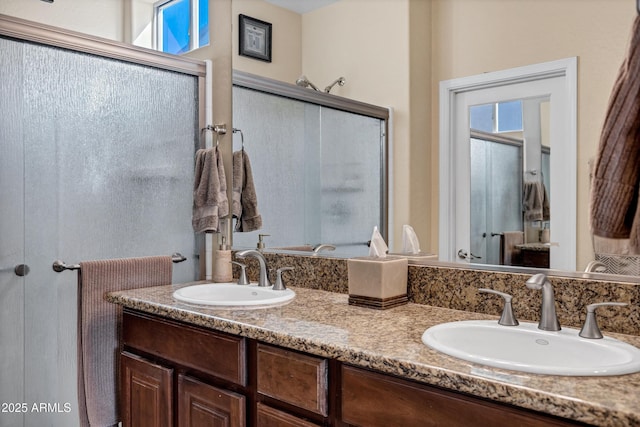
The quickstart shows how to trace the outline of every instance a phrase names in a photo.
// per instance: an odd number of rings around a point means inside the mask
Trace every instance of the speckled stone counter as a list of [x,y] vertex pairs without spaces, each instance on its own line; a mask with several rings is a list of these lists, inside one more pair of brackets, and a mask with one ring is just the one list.
[[[628,306],[602,309],[598,310],[598,322],[603,331],[627,334],[640,336],[640,279],[627,276],[616,276],[597,274],[559,272],[554,270],[514,268],[510,271],[493,271],[490,266],[467,265],[427,261],[423,264],[410,264],[408,270],[408,297],[411,302],[439,307],[496,315],[500,315],[502,306],[501,299],[495,296],[477,293],[478,288],[490,288],[514,295],[513,306],[519,320],[538,321],[542,293],[528,289],[525,285],[526,280],[533,274],[542,272],[547,274],[554,287],[559,319],[562,325],[580,328],[586,316],[586,306],[592,303],[610,301],[626,302]],[[301,287],[344,293],[348,292],[347,259],[270,253],[264,253],[272,270],[290,265],[296,269],[287,273],[287,280]],[[258,277],[258,262],[254,259],[239,260],[246,263],[249,276],[254,282]],[[238,277],[239,270],[235,266],[234,277]]]
[[[288,305],[252,310],[218,309],[187,305],[172,298],[173,291],[184,285],[174,285],[110,293],[106,298],[111,302],[133,309],[301,351],[429,384],[591,424],[605,426],[640,426],[640,374],[606,377],[562,377],[529,374],[492,368],[463,361],[440,353],[425,346],[421,341],[422,332],[435,324],[457,320],[488,319],[496,316],[410,303],[406,305],[382,311],[348,305],[348,295],[292,286],[298,296]],[[640,347],[640,337],[627,335],[607,334],[635,345]]]

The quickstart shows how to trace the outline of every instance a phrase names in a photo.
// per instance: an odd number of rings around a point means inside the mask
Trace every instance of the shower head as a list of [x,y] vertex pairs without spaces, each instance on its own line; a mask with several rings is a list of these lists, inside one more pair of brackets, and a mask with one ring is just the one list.
[[309,81],[305,75],[301,75],[296,81],[296,85],[302,87],[310,87],[316,91],[320,91],[314,84]]
[[345,86],[343,85],[347,82],[346,81],[344,77],[340,77],[337,79],[324,89],[325,94],[326,93],[330,93],[331,89],[337,84],[340,86]]

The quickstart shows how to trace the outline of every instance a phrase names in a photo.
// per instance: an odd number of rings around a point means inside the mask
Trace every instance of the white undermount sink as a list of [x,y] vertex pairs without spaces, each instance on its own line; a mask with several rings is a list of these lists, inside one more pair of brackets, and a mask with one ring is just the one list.
[[640,371],[640,349],[618,340],[606,336],[601,339],[587,339],[578,336],[579,330],[563,327],[561,331],[554,332],[539,330],[537,324],[521,322],[519,326],[501,326],[494,320],[489,321],[463,321],[440,324],[426,330],[422,336],[423,343],[436,350],[461,359],[494,367],[531,373],[567,376],[602,376],[628,374]]
[[214,283],[194,285],[188,286],[177,290],[173,293],[173,297],[177,300],[188,303],[193,304],[227,307],[253,307],[253,308],[278,305],[286,303],[292,300],[295,296],[295,292],[291,289],[279,290],[273,290],[271,286],[267,287],[260,287],[255,284],[249,285],[239,285],[234,282],[232,283]]

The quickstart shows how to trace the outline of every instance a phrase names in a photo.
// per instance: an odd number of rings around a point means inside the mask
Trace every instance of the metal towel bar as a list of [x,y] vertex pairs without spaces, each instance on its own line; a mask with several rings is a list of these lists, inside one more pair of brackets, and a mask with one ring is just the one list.
[[[67,265],[64,261],[57,260],[53,263],[52,267],[55,272],[61,272],[67,270],[79,270],[81,265],[77,264]],[[172,262],[177,263],[185,261],[187,258],[180,254],[176,252],[176,253],[172,254]]]

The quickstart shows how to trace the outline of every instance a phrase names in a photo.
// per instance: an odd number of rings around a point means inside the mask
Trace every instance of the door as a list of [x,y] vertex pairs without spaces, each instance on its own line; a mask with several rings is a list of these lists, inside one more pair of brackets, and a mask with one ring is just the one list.
[[193,174],[193,156],[198,143],[198,77],[0,37],[0,108],[0,234],[0,377],[1,427],[30,426],[73,426],[78,424],[76,373],[77,276],[75,272],[55,273],[52,268],[53,261],[59,259],[73,264],[84,260],[183,253],[189,261],[174,265],[173,280],[179,282],[194,280],[199,272],[195,240],[191,225]]
[[522,215],[522,147],[514,142],[499,142],[487,136],[483,138],[479,136],[470,140],[471,157],[470,198],[471,209],[470,216],[470,243],[471,253],[478,257],[469,260],[473,263],[500,265],[500,246],[501,234],[505,231],[519,231],[523,230]]

